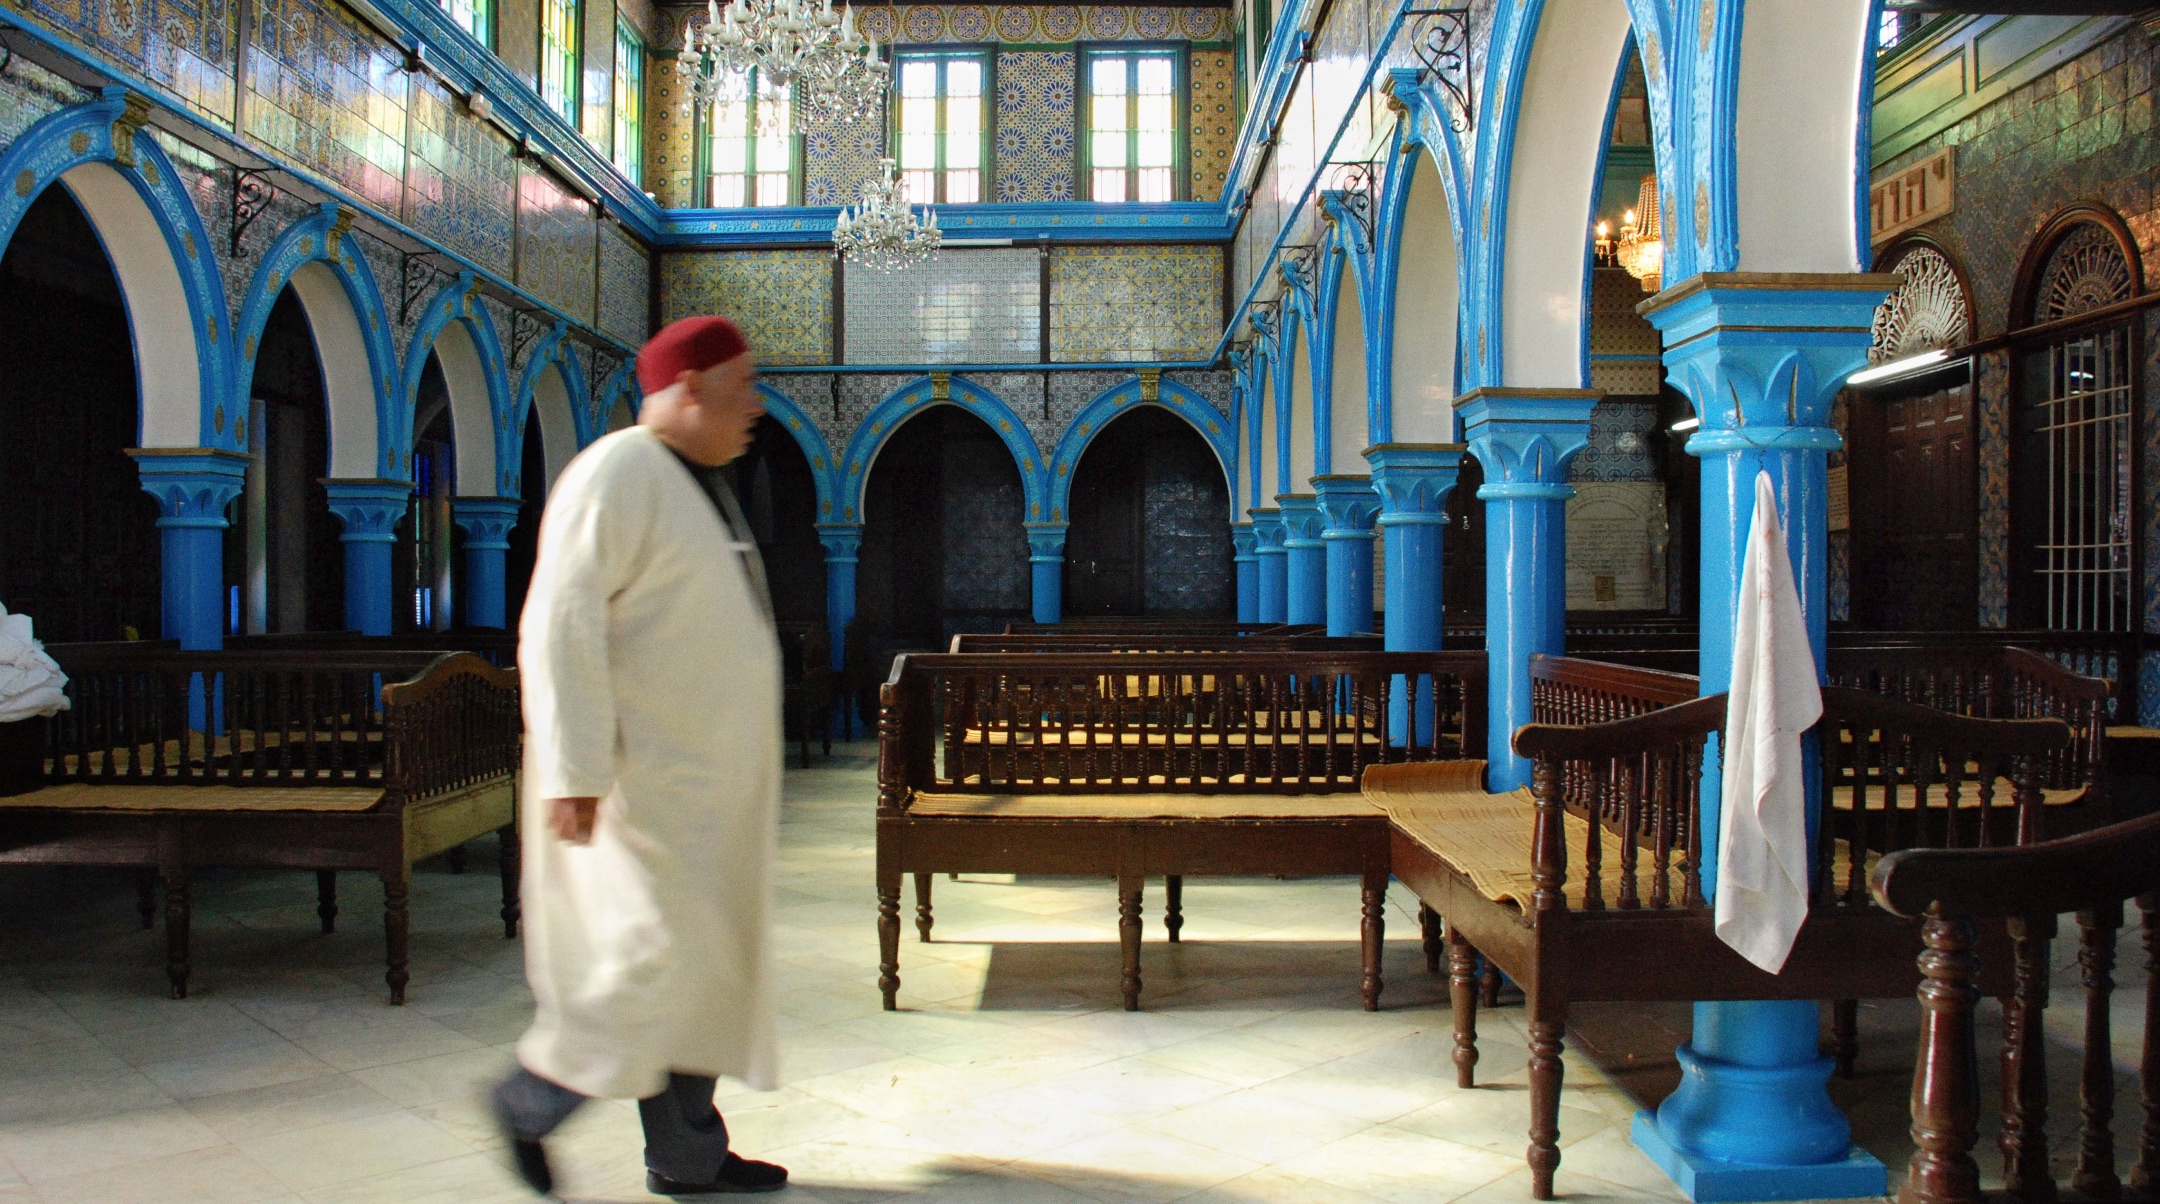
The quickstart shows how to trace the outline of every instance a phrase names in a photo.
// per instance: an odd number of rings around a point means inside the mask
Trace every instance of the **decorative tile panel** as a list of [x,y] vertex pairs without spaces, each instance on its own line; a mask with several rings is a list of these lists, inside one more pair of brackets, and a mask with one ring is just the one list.
[[777,250],[752,252],[668,254],[661,256],[663,323],[694,314],[722,314],[737,322],[762,363],[780,365],[831,363],[832,355],[832,255],[823,250]]
[[917,265],[882,275],[850,266],[845,290],[845,360],[852,364],[1034,363],[1040,359],[1040,252],[1033,248],[948,249]]
[[[1008,46],[1120,40],[1222,42],[1232,37],[1228,9],[1211,7],[978,5],[865,6],[857,14],[859,31],[883,44],[971,43],[997,42]],[[670,45],[679,44],[685,22],[703,14],[702,8],[670,9]]]
[[174,92],[190,110],[229,129],[234,119],[234,68],[239,0],[9,0],[11,8]]
[[1045,372],[1009,372],[1005,373],[969,373],[966,378],[1000,398],[1020,419],[1040,449],[1053,449],[1062,430],[1052,425],[1046,400]]
[[846,125],[835,122],[815,123],[805,134],[803,143],[804,203],[814,205],[846,205],[858,200],[862,183],[876,178],[886,149],[882,120]]
[[475,262],[505,271],[511,263],[517,171],[509,143],[487,122],[474,117],[432,76],[415,77],[412,152],[408,171],[407,222],[422,233],[436,239]]
[[521,175],[517,272],[519,286],[585,323],[594,320],[597,247],[593,204],[574,192],[543,168],[529,166]]
[[597,324],[601,330],[633,346],[641,345],[648,337],[651,268],[649,251],[618,223],[602,222],[600,241],[600,289]]
[[1232,417],[1231,393],[1232,375],[1228,370],[1175,371],[1164,375],[1166,379],[1199,393],[1226,421]]
[[1657,464],[1651,455],[1648,437],[1656,428],[1657,415],[1654,403],[1606,400],[1596,403],[1592,412],[1588,446],[1570,462],[1570,481],[1650,481],[1660,479]]
[[1599,268],[1594,271],[1591,294],[1590,387],[1608,395],[1656,396],[1662,388],[1661,339],[1655,328],[1638,314],[1634,307],[1647,297],[1634,277],[1619,268]]
[[247,135],[346,187],[357,198],[387,210],[396,210],[403,182],[409,76],[402,71],[402,54],[335,0],[256,0],[248,82]]
[[1978,413],[1977,467],[1980,487],[1977,514],[1979,553],[1979,581],[1978,620],[1981,627],[2000,628],[2008,626],[2009,492],[2009,353],[1998,349],[1976,357],[1976,406]]
[[1234,57],[1231,51],[1192,51],[1189,57],[1190,109],[1190,199],[1212,201],[1220,199],[1235,146],[1241,114],[1237,111]]
[[802,410],[837,455],[844,450],[853,431],[854,423],[844,423],[840,415],[838,384],[842,378],[833,374],[789,374],[765,375],[763,382],[790,399]]
[[89,93],[59,76],[29,61],[19,59],[8,71],[0,74],[0,147],[4,147],[39,120],[60,109],[89,99]]
[[[1081,410],[1108,389],[1135,378],[1130,371],[1065,371],[1049,374],[1048,406],[1051,422],[1061,439]],[[1058,439],[1043,445],[1046,450],[1054,450]],[[1063,521],[1054,517],[1052,521]]]
[[[648,84],[643,183],[662,207],[679,208],[699,205],[694,178],[694,122],[687,89],[678,84],[676,58],[652,54],[647,59]],[[675,45],[680,43],[680,30],[678,25]]]
[[1051,253],[1052,360],[1059,362],[1205,359],[1212,350],[1222,326],[1223,251],[1218,246],[1145,246],[1137,247],[1057,247]]
[[1030,52],[999,53],[996,71],[996,113],[995,199],[1006,202],[1072,201],[1075,194],[1075,105],[1076,55],[1073,51]]
[[[2160,399],[2160,310],[2147,309],[2145,313],[2143,383],[2143,395],[2147,409],[2142,426],[2145,443],[2141,486],[2145,530],[2144,591],[2144,629],[2148,632],[2160,631],[2160,563],[2154,559],[2160,554],[2160,507],[2160,449],[2160,421],[2152,417],[2155,399]],[[2160,682],[2154,682],[2150,688],[2160,689]],[[2140,681],[2151,681],[2148,675]]]

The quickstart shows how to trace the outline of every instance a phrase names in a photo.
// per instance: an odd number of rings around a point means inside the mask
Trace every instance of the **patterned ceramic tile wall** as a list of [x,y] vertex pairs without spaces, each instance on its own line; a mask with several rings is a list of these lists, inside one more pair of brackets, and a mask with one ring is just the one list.
[[1848,622],[1851,618],[1850,595],[1850,533],[1846,531],[1828,532],[1827,591],[1828,619],[1833,622]]
[[[1147,6],[917,5],[892,7],[863,7],[858,14],[859,29],[883,43],[998,42],[1006,45],[1121,40],[1217,42],[1231,37],[1228,9]],[[699,10],[672,10],[675,35],[679,40],[682,22]]]
[[633,346],[642,344],[648,336],[651,268],[649,254],[641,244],[614,222],[603,222],[600,240],[600,291],[597,321],[599,328]]
[[1598,268],[1593,275],[1591,298],[1590,367],[1591,387],[1607,395],[1656,396],[1660,390],[1662,378],[1660,359],[1662,344],[1656,329],[1634,309],[1647,296],[1636,279],[1620,268]]
[[996,66],[997,110],[996,118],[995,199],[1006,202],[1065,201],[1075,197],[1075,102],[1076,54],[1072,51],[999,53]]
[[1051,262],[1052,360],[1059,362],[1205,359],[1212,350],[1222,325],[1222,249],[1215,246],[1152,246],[1144,247],[1054,247]]
[[680,253],[661,256],[663,323],[690,314],[723,313],[736,321],[763,363],[778,365],[831,363],[832,353],[832,255],[827,251],[813,249],[723,253]]
[[248,83],[247,134],[338,183],[362,200],[386,210],[396,210],[403,182],[409,77],[402,69],[402,54],[335,0],[256,0]]
[[1049,378],[1048,406],[1051,424],[1059,433],[1060,439],[1082,409],[1105,391],[1134,377],[1132,373],[1123,371],[1072,371],[1052,373]]
[[486,122],[472,116],[433,76],[420,76],[414,91],[413,135],[409,168],[406,221],[418,230],[478,263],[507,268],[511,261],[518,170],[507,142]]
[[9,0],[7,6],[166,87],[197,113],[229,128],[234,118],[234,66],[239,0]]
[[870,411],[901,387],[920,377],[912,374],[867,373],[838,376],[838,427],[842,435],[834,443],[836,450],[845,447],[857,428],[861,426]]
[[2142,500],[2145,519],[2144,582],[2145,596],[2144,631],[2160,633],[2160,419],[2153,407],[2160,406],[2160,310],[2149,309],[2145,312],[2143,383],[2143,394],[2147,408],[2142,426],[2145,443],[2143,465]]
[[1980,488],[1978,501],[1979,581],[1978,620],[1981,627],[2008,627],[2009,475],[2009,353],[1999,350],[1981,354],[1976,361],[1978,426],[1977,465]]
[[1240,115],[1237,110],[1234,55],[1231,51],[1195,50],[1189,55],[1190,109],[1189,123],[1190,197],[1194,200],[1214,201],[1220,199],[1234,149]]
[[843,449],[851,431],[842,429],[838,413],[837,375],[828,374],[789,374],[765,375],[764,383],[794,401],[832,448]]
[[804,200],[807,205],[850,204],[859,199],[861,184],[877,176],[880,158],[886,153],[882,119],[851,125],[834,123],[816,125],[805,133],[803,142]]
[[986,389],[1004,401],[1022,421],[1039,448],[1052,450],[1063,430],[1053,425],[1047,403],[1047,383],[1042,372],[1015,372],[1011,373],[971,373],[965,378]]
[[38,65],[20,59],[6,73],[0,73],[0,146],[5,146],[39,120],[59,109],[86,99],[89,93]]
[[591,322],[594,316],[597,247],[593,204],[570,189],[542,167],[528,165],[520,180],[518,283],[532,293],[582,321]]
[[[694,193],[694,124],[686,91],[679,86],[676,75],[677,62],[673,57],[649,56],[647,61],[648,85],[643,182],[662,207],[687,207],[701,203]],[[680,29],[677,25],[676,43],[680,41]]]
[[1226,370],[1202,370],[1166,373],[1165,378],[1195,391],[1208,401],[1224,419],[1231,418],[1231,373]]
[[2160,652],[2146,652],[2140,662],[2139,683],[2139,724],[2148,727],[2160,726]]
[[1022,363],[1040,360],[1040,254],[1035,248],[949,249],[923,263],[880,276],[850,269],[845,296],[845,359],[852,364]]
[[1661,479],[1647,439],[1656,428],[1656,408],[1653,402],[1641,401],[1604,400],[1597,403],[1592,411],[1589,444],[1570,464],[1570,481],[1648,481]]

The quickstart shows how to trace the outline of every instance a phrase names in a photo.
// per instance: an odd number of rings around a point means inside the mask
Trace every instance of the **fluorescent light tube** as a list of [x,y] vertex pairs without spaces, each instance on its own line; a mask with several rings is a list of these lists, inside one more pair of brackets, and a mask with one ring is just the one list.
[[1948,351],[1938,349],[1875,366],[1856,373],[1846,379],[1846,386],[1859,385],[1903,375],[1943,362],[1948,359]]

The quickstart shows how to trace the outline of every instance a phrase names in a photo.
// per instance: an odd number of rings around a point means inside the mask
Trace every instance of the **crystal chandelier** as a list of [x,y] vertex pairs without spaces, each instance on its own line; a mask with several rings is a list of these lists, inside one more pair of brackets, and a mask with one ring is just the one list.
[[[786,112],[804,115],[795,120],[855,122],[881,110],[891,67],[878,57],[875,40],[858,35],[851,5],[836,15],[829,0],[735,0],[723,9],[717,0],[708,0],[706,23],[686,26],[678,72],[687,79],[695,105],[710,106],[737,79],[756,69],[764,85],[791,88],[796,103],[784,106]],[[761,128],[773,120],[774,106],[757,105],[761,134],[778,131]]]
[[1642,176],[1637,209],[1627,210],[1623,217],[1622,236],[1613,252],[1618,264],[1641,282],[1645,292],[1656,293],[1662,285],[1662,234],[1655,173]]
[[942,244],[934,210],[924,205],[920,218],[907,207],[905,183],[895,178],[895,159],[881,159],[881,178],[862,183],[860,202],[841,213],[834,226],[833,243],[843,255],[876,271],[891,271],[923,261]]

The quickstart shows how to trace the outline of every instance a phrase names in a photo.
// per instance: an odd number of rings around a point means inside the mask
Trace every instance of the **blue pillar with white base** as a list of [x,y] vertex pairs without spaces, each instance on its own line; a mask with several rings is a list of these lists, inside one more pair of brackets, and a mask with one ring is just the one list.
[[[1383,646],[1390,651],[1437,651],[1443,647],[1443,543],[1447,498],[1456,485],[1465,449],[1461,444],[1390,444],[1369,447],[1363,454],[1372,466],[1371,479],[1380,504],[1377,520],[1386,559]],[[1396,689],[1390,730],[1407,732],[1407,692]],[[1431,717],[1421,713],[1419,740],[1430,739]]]
[[1369,476],[1337,474],[1312,478],[1322,516],[1322,540],[1325,546],[1325,611],[1328,635],[1335,637],[1370,633],[1374,628],[1373,544],[1380,501]]
[[[1702,459],[1701,690],[1709,696],[1729,686],[1737,593],[1758,471],[1771,475],[1819,673],[1826,648],[1827,453],[1841,443],[1830,423],[1830,405],[1845,376],[1865,365],[1874,311],[1899,278],[1887,275],[1730,273],[1695,276],[1645,302],[1645,315],[1662,333],[1670,379],[1693,403],[1701,423],[1686,449]],[[1724,1201],[1878,1196],[1886,1192],[1886,1168],[1850,1141],[1850,1126],[1827,1096],[1831,1059],[1818,1055],[1818,1004],[1810,1000],[1695,1003],[1692,1039],[1679,1050],[1682,1084],[1655,1113],[1637,1113],[1633,1140],[1696,1201]],[[1714,743],[1707,750],[1702,775],[1703,891],[1714,898],[1721,772]]]
[[1456,403],[1468,446],[1484,468],[1485,482],[1477,494],[1486,504],[1486,632],[1488,660],[1488,786],[1496,793],[1529,786],[1530,762],[1515,755],[1511,743],[1515,729],[1532,721],[1529,658],[1535,654],[1561,654],[1565,647],[1565,505],[1575,492],[1567,483],[1569,462],[1588,444],[1590,414],[1598,395],[1593,390],[1484,388],[1466,395]]
[[1323,625],[1326,621],[1326,546],[1322,537],[1323,519],[1317,494],[1281,494],[1276,496],[1283,534],[1282,543],[1285,555],[1285,623],[1300,625]]
[[[815,527],[825,551],[829,666],[836,674],[845,667],[847,629],[856,614],[857,596],[856,586],[858,559],[863,527],[858,523],[817,523]],[[845,738],[852,738],[856,720],[852,698],[841,697],[836,701]]]
[[1037,623],[1057,623],[1062,621],[1062,593],[1065,546],[1068,524],[1063,522],[1028,522],[1023,524],[1029,545],[1032,583],[1032,618]]
[[204,448],[143,448],[128,452],[136,460],[142,488],[158,502],[161,551],[161,634],[189,651],[221,649],[228,609],[223,573],[223,538],[228,525],[225,509],[243,491],[248,457],[238,452]]
[[516,525],[521,503],[517,498],[479,497],[457,497],[452,502],[453,521],[462,533],[466,572],[463,587],[464,624],[475,627],[506,628],[507,621],[506,557],[509,533]]
[[1259,559],[1257,553],[1257,539],[1251,523],[1232,523],[1231,530],[1234,552],[1235,594],[1235,616],[1239,623],[1253,623],[1258,621],[1259,609]]
[[345,526],[340,538],[345,548],[345,616],[347,628],[368,635],[391,635],[395,603],[392,570],[392,554],[396,540],[395,525],[407,512],[413,487],[410,482],[386,479],[326,480],[330,509]]
[[1287,621],[1287,552],[1284,546],[1285,531],[1280,512],[1273,508],[1254,508],[1247,511],[1251,516],[1256,548],[1257,570],[1257,621],[1263,623],[1283,623]]

